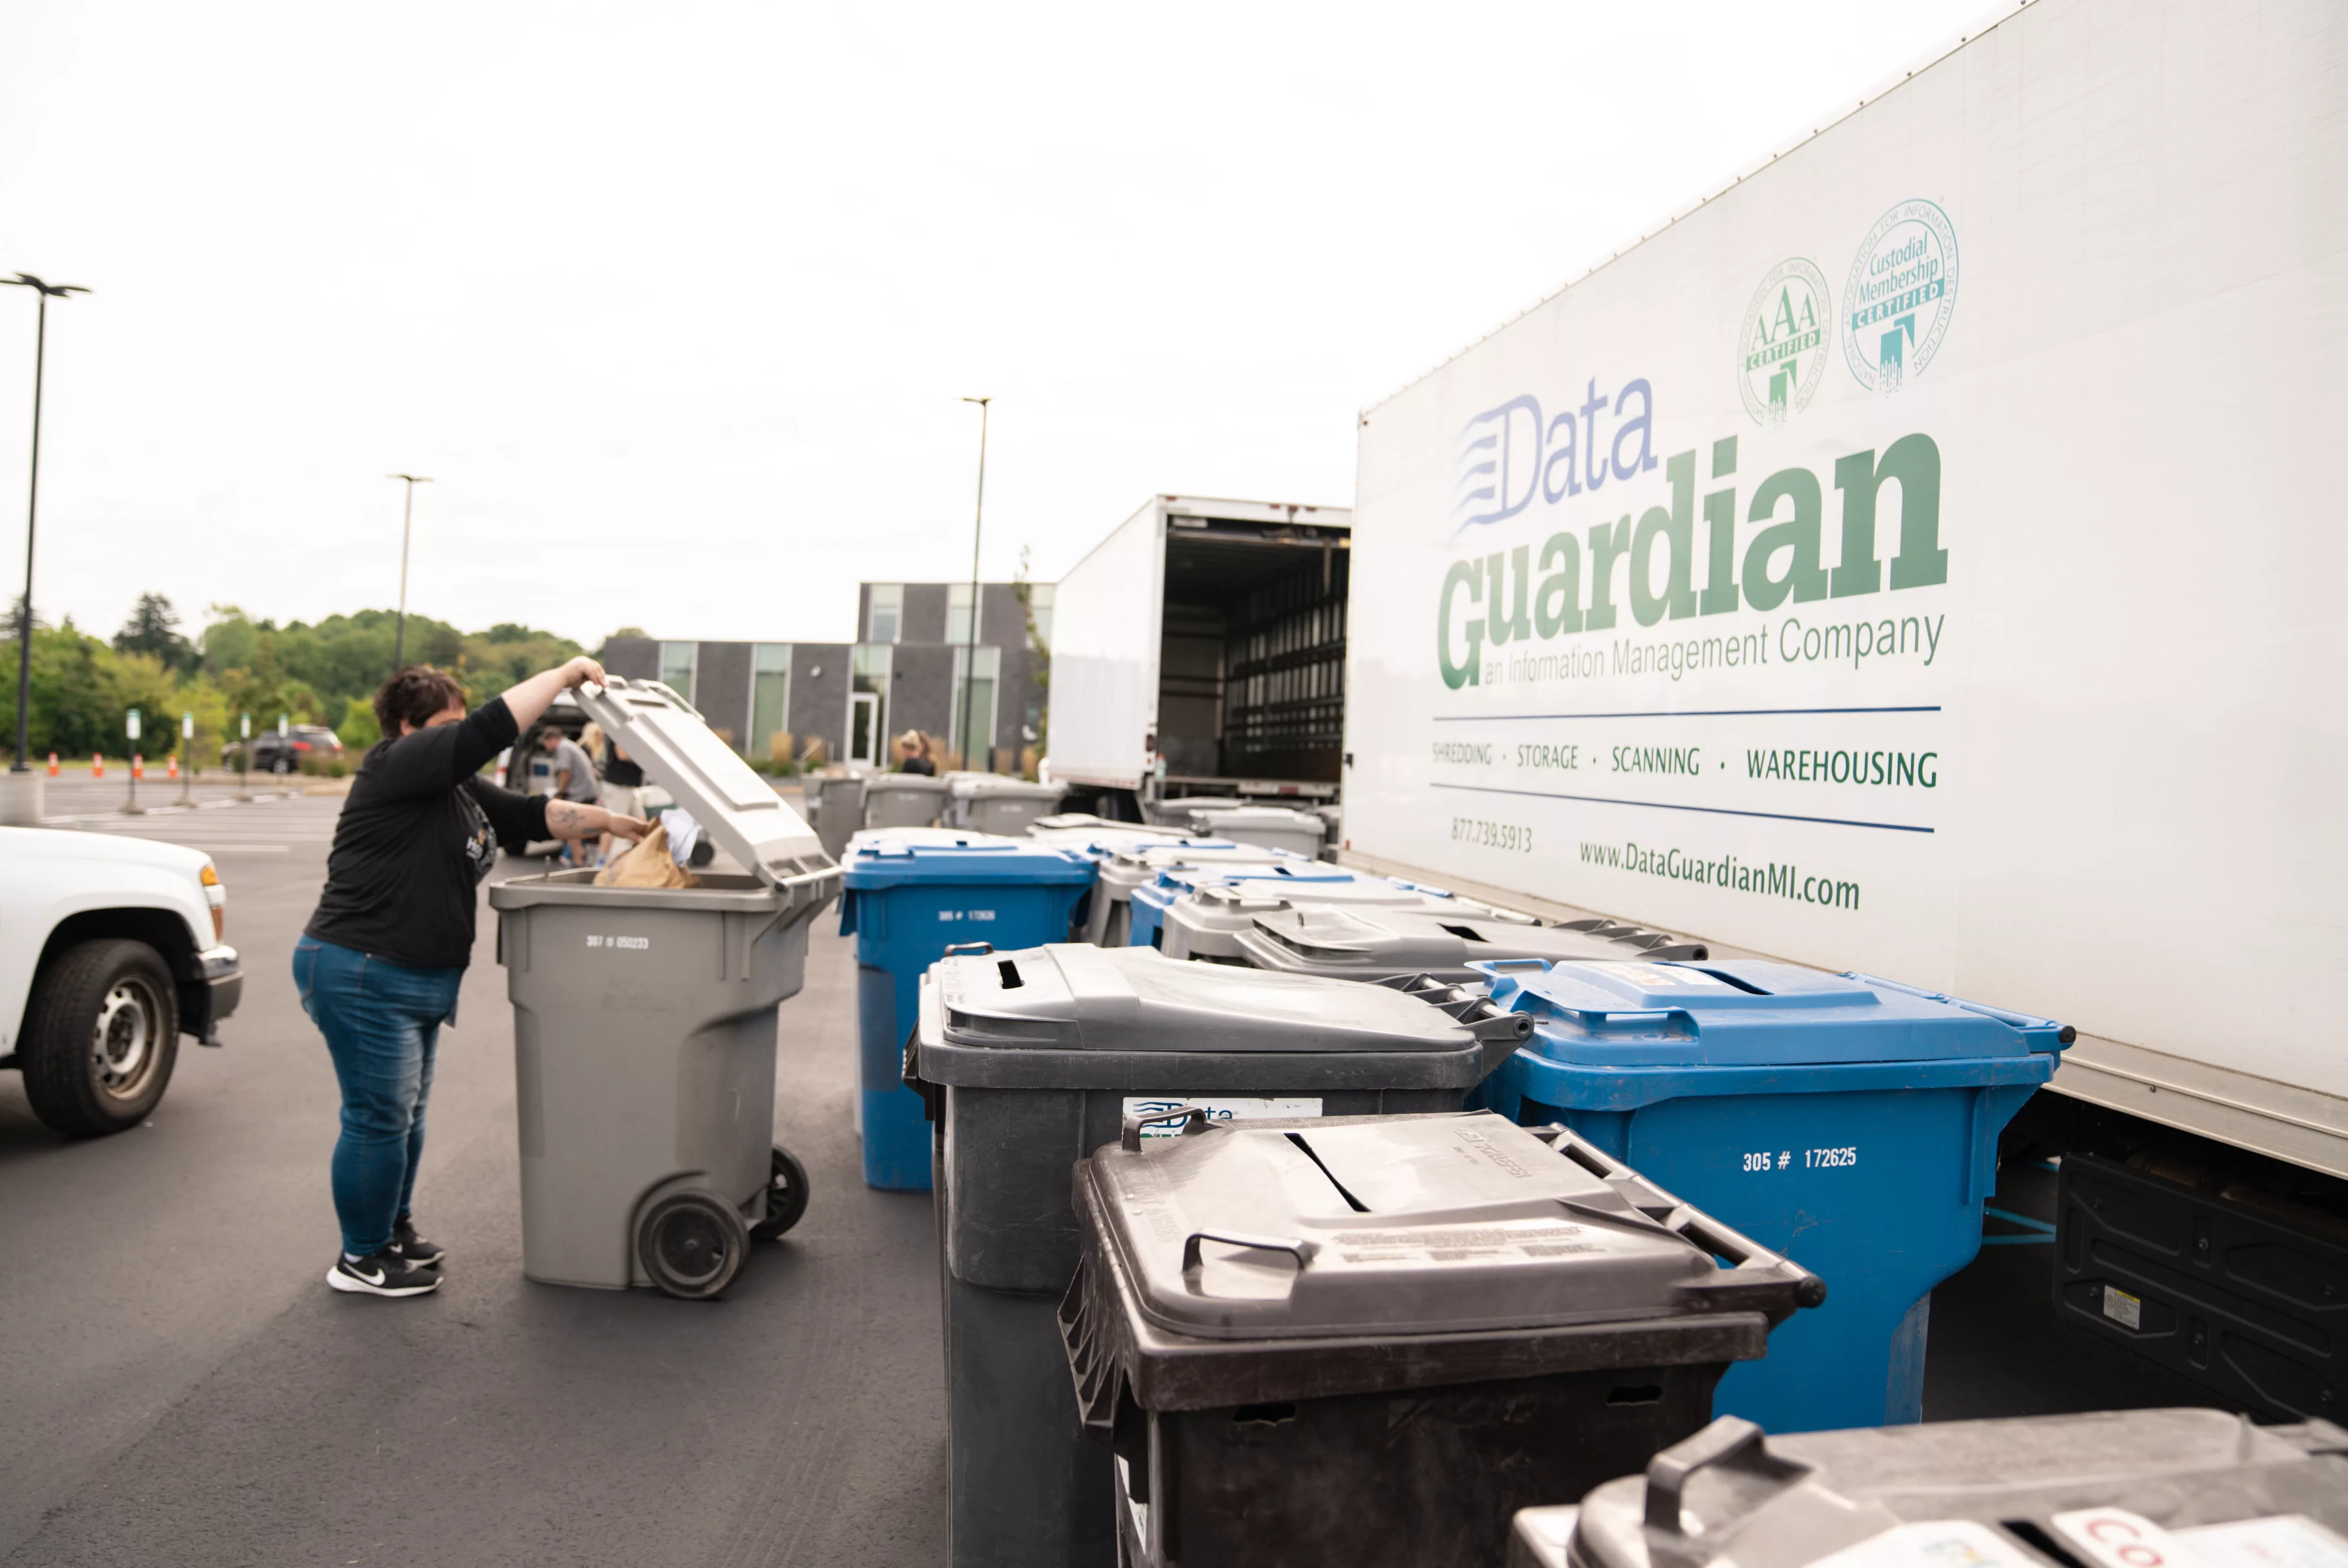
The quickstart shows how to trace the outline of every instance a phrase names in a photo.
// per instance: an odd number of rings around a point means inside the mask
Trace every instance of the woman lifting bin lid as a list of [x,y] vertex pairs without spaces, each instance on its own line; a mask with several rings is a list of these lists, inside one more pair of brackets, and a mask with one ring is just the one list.
[[442,1249],[418,1235],[410,1211],[439,1026],[454,1021],[458,988],[474,946],[478,887],[494,866],[499,841],[643,836],[646,823],[590,804],[512,793],[479,776],[479,770],[539,719],[560,692],[606,680],[600,663],[583,655],[524,681],[468,714],[464,689],[449,675],[427,664],[405,667],[376,694],[374,709],[385,738],[366,753],[336,825],[324,892],[294,955],[294,973],[304,1008],[324,1036],[342,1091],[341,1129],[332,1160],[332,1187],[343,1240],[326,1283],[340,1291],[390,1296],[417,1296],[438,1289]]

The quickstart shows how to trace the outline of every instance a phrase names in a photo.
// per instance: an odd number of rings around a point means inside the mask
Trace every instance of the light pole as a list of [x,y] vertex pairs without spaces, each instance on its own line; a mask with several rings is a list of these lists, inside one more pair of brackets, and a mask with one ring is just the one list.
[[29,685],[33,622],[31,597],[37,499],[37,483],[45,356],[46,299],[91,292],[78,285],[52,285],[36,276],[19,272],[14,279],[0,280],[0,283],[36,290],[38,304],[31,464],[27,518],[25,590],[21,603],[19,671],[15,751],[11,773],[23,774],[29,772],[26,757],[28,734]]
[[[977,404],[982,409],[982,435],[977,477],[977,494],[973,527],[973,548],[970,617],[966,630],[965,668],[962,706],[963,765],[968,768],[975,714],[972,711],[980,611],[980,547],[983,527],[983,479],[991,397],[963,397],[963,402]],[[992,760],[990,735],[988,762]]]
[[413,494],[416,484],[434,482],[430,477],[406,474],[392,474],[386,477],[405,481],[406,486],[403,518],[403,535],[399,597],[396,631],[394,674],[404,666],[404,627]]

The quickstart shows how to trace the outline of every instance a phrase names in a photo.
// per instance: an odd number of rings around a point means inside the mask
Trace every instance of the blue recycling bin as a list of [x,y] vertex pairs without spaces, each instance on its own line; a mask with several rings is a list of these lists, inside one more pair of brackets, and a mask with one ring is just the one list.
[[1766,1359],[1734,1366],[1716,1391],[1715,1413],[1741,1416],[1776,1433],[1919,1421],[1931,1289],[1974,1258],[2002,1128],[2055,1067],[2071,1029],[1884,980],[1758,960],[1550,965],[1539,959],[1483,963],[1495,1003],[1535,1017],[1535,1031],[1485,1086],[1491,1107],[1528,1126],[1561,1121],[1676,1196],[1810,1269],[1828,1284],[1827,1303],[1773,1333]]
[[1128,946],[1158,946],[1165,911],[1178,900],[1205,886],[1264,880],[1309,893],[1310,889],[1363,881],[1363,875],[1327,863],[1268,849],[1260,863],[1242,861],[1227,866],[1210,864],[1165,867],[1153,879],[1132,889]]
[[870,1187],[924,1192],[932,1185],[932,1133],[921,1099],[902,1082],[902,1051],[916,1022],[920,977],[953,946],[984,941],[998,949],[1020,949],[1068,940],[1073,912],[1097,873],[1094,861],[1072,851],[977,835],[960,843],[934,834],[867,839],[852,847],[843,879],[840,933],[857,936],[860,1122],[864,1178]]

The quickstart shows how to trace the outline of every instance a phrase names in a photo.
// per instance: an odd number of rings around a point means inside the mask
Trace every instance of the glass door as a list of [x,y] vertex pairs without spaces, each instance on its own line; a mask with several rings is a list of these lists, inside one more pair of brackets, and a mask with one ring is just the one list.
[[850,732],[847,761],[878,767],[880,746],[880,698],[877,692],[860,692],[851,694]]

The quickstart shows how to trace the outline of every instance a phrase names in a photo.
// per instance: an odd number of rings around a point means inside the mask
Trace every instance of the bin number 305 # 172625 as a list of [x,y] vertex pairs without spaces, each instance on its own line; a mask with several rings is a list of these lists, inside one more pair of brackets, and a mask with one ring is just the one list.
[[1746,1152],[1743,1156],[1743,1169],[1748,1173],[1762,1173],[1794,1168],[1798,1156],[1800,1169],[1815,1169],[1855,1166],[1857,1161],[1855,1146],[1768,1152]]

